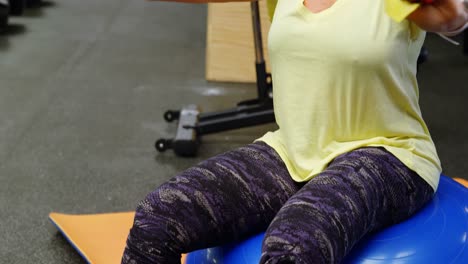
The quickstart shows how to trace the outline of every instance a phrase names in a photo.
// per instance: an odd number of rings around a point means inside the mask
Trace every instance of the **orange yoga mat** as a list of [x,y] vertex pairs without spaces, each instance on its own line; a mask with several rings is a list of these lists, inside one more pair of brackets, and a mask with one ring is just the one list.
[[[126,212],[122,213],[114,213],[83,215],[74,215],[55,213],[50,213],[49,218],[52,222],[86,261],[93,264],[117,264],[121,263],[121,259],[129,231],[133,223],[135,212]],[[182,263],[185,263],[185,254],[182,258]]]
[[454,178],[454,180],[468,188],[468,180],[463,179],[459,178]]

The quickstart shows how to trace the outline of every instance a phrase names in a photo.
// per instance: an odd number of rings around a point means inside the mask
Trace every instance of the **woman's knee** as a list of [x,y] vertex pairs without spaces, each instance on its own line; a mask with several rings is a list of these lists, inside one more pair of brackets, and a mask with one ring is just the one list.
[[[300,206],[290,205],[279,213],[272,222],[266,232],[262,247],[262,259],[260,263],[265,264],[293,263],[298,264],[304,264],[333,263],[339,254],[336,251],[336,237],[331,233],[335,232],[329,226],[320,224],[319,219],[314,218],[314,213]],[[317,214],[318,218],[323,217]]]
[[332,259],[331,254],[328,247],[314,243],[316,241],[297,241],[294,239],[290,239],[291,234],[283,234],[283,236],[271,235],[266,236],[262,248],[262,253],[260,263],[263,264],[325,264],[334,263]]
[[190,192],[186,190],[183,190],[183,185],[175,183],[171,180],[159,186],[158,188],[146,195],[146,197],[138,203],[136,210],[135,217],[134,226],[150,231],[151,229],[158,228],[163,222],[165,227],[172,225],[176,225],[179,221],[184,219],[184,214],[192,214],[186,211],[192,207],[190,205],[193,199]]
[[127,240],[127,245],[123,259],[143,259],[142,263],[180,263],[180,253],[184,252],[187,246],[193,239],[192,232],[187,229],[188,224],[183,221],[188,218],[184,214],[185,210],[181,210],[181,204],[189,199],[188,195],[183,194],[181,190],[172,186],[170,182],[162,185],[148,195],[142,200],[137,205],[134,222]]
[[295,256],[283,255],[284,256],[270,257],[268,259],[262,260],[259,262],[262,264],[305,264],[305,263],[297,259]]

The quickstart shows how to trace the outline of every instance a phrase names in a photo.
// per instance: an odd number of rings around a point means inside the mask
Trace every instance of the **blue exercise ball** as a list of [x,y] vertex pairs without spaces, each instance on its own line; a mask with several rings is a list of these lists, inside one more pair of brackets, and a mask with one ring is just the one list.
[[[438,190],[432,202],[408,220],[377,233],[366,238],[356,246],[342,263],[348,264],[439,264],[443,263],[462,264],[468,263],[468,189],[446,176],[442,176]],[[261,244],[265,233],[261,233],[240,243],[196,251],[187,255],[186,264],[255,264],[259,262],[261,254]]]

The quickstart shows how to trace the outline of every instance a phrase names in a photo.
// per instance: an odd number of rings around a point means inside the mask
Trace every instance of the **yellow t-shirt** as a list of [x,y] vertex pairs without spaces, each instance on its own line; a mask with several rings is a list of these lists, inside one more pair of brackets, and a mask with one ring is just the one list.
[[[400,22],[404,20],[408,15],[414,11],[419,7],[419,3],[412,3],[408,1],[402,0],[385,0],[386,10],[387,14],[395,20],[395,21]],[[278,0],[267,0],[267,7],[269,16],[272,20],[276,6]]]
[[438,184],[441,168],[436,150],[420,111],[418,86],[416,76],[416,62],[426,34],[406,20],[398,23],[387,14],[384,0],[339,0],[331,7],[319,13],[313,13],[303,5],[303,0],[278,0],[269,36],[269,49],[274,89],[274,105],[276,120],[279,130],[268,133],[259,139],[274,148],[284,161],[294,181],[307,181],[325,169],[332,160],[339,155],[360,147],[371,146],[382,146],[399,158],[403,163],[416,172],[436,190]]

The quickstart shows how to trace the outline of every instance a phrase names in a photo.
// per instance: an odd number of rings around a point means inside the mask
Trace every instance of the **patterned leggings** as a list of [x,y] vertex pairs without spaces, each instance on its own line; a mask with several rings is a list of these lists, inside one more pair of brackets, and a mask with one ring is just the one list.
[[152,192],[138,205],[134,223],[127,240],[127,244],[122,260],[123,264],[146,263],[171,264],[180,263],[181,254],[203,248],[211,247],[245,238],[260,231],[267,230],[263,242],[261,264],[286,264],[339,263],[358,241],[367,234],[407,219],[433,197],[433,190],[428,184],[391,154],[382,148],[361,148],[337,157],[326,170],[305,184],[293,182],[283,162],[275,151],[264,143],[258,142],[207,160],[175,177]]

